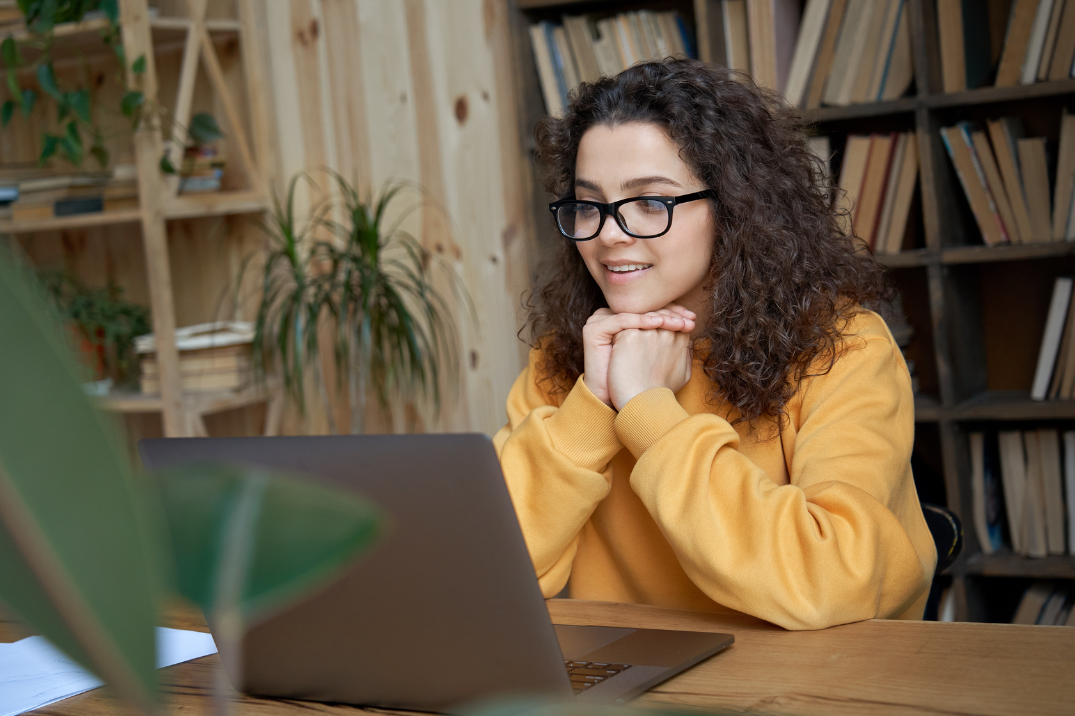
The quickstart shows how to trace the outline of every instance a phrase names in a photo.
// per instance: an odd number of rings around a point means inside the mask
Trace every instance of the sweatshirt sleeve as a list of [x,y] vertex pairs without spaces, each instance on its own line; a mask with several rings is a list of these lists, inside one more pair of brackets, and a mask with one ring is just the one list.
[[909,464],[914,432],[913,400],[909,376],[894,344],[885,337],[868,337],[842,353],[829,373],[808,379],[800,388],[801,406],[793,453],[789,457],[790,484],[778,485],[739,450],[739,435],[725,419],[713,414],[688,415],[668,389],[653,389],[633,398],[619,413],[614,424],[619,438],[637,459],[630,484],[660,527],[690,579],[714,601],[791,629],[814,629],[876,617],[899,616],[928,590],[937,558],[915,492]]
[[508,424],[494,436],[494,443],[514,506],[544,595],[548,598],[560,592],[566,584],[577,548],[580,532],[599,502],[609,494],[611,483],[611,459],[624,448],[615,433],[613,423],[616,413],[590,392],[581,376],[558,407],[542,387],[539,369],[541,354],[537,349],[531,351],[529,363],[511,389],[507,402]]

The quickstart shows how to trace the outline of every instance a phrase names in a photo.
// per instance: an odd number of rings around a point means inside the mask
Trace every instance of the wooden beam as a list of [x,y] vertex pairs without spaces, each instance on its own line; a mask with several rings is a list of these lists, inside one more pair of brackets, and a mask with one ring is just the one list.
[[275,152],[275,136],[271,110],[272,103],[271,98],[272,88],[266,76],[267,60],[264,49],[263,34],[258,24],[258,13],[265,13],[265,7],[250,0],[239,0],[238,7],[241,30],[240,46],[249,103],[254,155],[263,181],[268,185],[277,178],[277,164]]
[[[181,167],[185,144],[185,135],[190,123],[195,81],[196,81],[201,43],[200,36],[194,30],[193,21],[203,19],[206,7],[206,0],[188,0],[188,7],[192,20],[185,21],[186,35],[183,58],[178,83],[177,95],[172,114],[171,139],[167,148],[168,155],[177,169]],[[168,197],[174,197],[178,194],[179,175],[172,175],[167,178]]]
[[[175,337],[175,316],[164,213],[164,188],[159,166],[162,144],[159,128],[143,121],[135,133],[134,138],[147,274],[160,377],[164,434],[169,437],[190,436],[190,425],[186,419],[181,385],[178,353]],[[127,81],[130,86],[143,92],[146,105],[152,106],[157,100],[158,91],[155,61],[146,0],[120,0],[124,48],[129,62],[133,64],[139,57],[145,57],[146,67],[142,74],[136,74],[127,67]]]

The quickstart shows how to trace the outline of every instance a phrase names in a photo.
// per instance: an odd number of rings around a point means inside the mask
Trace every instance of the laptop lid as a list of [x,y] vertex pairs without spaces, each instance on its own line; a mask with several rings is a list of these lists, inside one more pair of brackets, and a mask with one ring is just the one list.
[[389,518],[388,534],[338,582],[298,606],[251,628],[242,641],[243,674],[228,674],[236,688],[252,694],[438,712],[479,695],[510,694],[572,695],[559,648],[491,441],[479,433],[437,435],[333,436],[159,439],[139,441],[139,451],[146,466],[153,469],[200,462],[224,462],[293,471],[338,488],[356,491],[376,503]]

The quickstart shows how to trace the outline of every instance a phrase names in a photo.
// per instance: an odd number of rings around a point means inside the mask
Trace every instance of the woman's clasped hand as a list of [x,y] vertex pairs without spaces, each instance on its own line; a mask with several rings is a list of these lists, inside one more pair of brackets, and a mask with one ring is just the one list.
[[677,392],[690,380],[692,361],[690,333],[696,328],[696,314],[680,305],[670,304],[664,308],[642,314],[630,313],[614,313],[611,309],[601,308],[590,317],[582,331],[584,351],[584,381],[591,394],[618,411],[632,398],[650,389],[664,387]]

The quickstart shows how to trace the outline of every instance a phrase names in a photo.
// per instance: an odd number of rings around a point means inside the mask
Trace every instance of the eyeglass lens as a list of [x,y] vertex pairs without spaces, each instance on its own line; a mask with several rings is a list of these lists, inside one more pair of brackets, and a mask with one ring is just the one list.
[[[617,211],[622,225],[626,227],[628,232],[638,237],[656,236],[662,233],[669,227],[669,207],[663,202],[643,199],[620,204]],[[601,226],[602,210],[589,204],[569,203],[560,206],[557,212],[557,220],[562,231],[571,238],[581,240],[592,238],[597,235]]]

